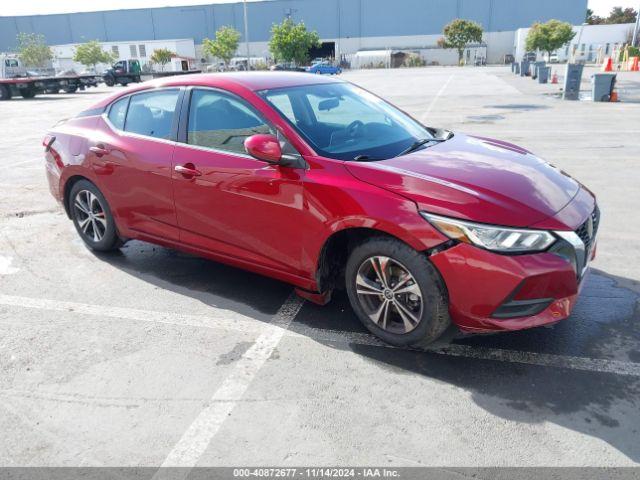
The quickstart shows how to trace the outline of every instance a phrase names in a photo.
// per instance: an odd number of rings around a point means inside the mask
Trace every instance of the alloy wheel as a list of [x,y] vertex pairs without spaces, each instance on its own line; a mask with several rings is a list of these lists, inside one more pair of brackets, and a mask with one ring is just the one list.
[[355,279],[357,296],[360,304],[372,322],[385,331],[396,334],[405,334],[410,332],[418,326],[422,317],[424,306],[422,293],[418,284],[409,270],[396,260],[385,256],[373,256],[368,258],[360,265]]
[[101,241],[104,237],[107,227],[107,222],[104,208],[99,199],[95,194],[88,190],[80,190],[77,194],[74,200],[74,208],[76,220],[80,229],[88,239],[96,243]]

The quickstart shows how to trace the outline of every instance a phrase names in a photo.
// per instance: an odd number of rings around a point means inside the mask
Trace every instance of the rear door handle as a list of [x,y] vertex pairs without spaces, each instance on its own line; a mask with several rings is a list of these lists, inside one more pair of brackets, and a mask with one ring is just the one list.
[[93,153],[98,157],[101,157],[110,153],[108,149],[107,149],[102,145],[95,145],[97,146],[92,146],[88,149]]
[[183,166],[179,165],[178,165],[174,167],[174,170],[182,175],[187,178],[200,176],[203,174],[198,170],[197,170],[193,164],[187,164]]

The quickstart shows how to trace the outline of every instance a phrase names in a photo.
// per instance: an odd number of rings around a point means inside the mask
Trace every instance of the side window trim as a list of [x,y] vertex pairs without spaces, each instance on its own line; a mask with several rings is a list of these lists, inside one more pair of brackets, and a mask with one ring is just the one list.
[[[179,131],[179,122],[182,116],[181,112],[184,105],[184,100],[186,88],[182,86],[169,86],[171,87],[152,88],[138,91],[119,97],[113,101],[103,113],[103,118],[111,129],[121,135],[132,136],[158,141],[167,141],[174,142],[178,141]],[[158,91],[170,91],[173,90],[178,91],[178,97],[176,103],[176,107],[173,113],[170,138],[168,140],[126,131],[126,122],[132,97],[136,95],[145,94]],[[123,129],[118,128],[110,121],[109,116],[114,105],[124,98],[128,98],[125,113],[125,121],[123,125]]]

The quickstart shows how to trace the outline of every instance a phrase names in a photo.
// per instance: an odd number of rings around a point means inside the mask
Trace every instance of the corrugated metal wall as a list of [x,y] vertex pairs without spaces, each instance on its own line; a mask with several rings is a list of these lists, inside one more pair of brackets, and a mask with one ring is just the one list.
[[[446,23],[455,18],[467,18],[481,23],[486,31],[510,31],[529,26],[535,21],[544,21],[554,18],[576,24],[584,22],[587,0],[273,0],[248,3],[250,41],[267,41],[272,24],[289,15],[296,20],[304,20],[308,27],[317,30],[322,38],[342,38],[439,34]],[[44,34],[49,44],[77,43],[95,39],[103,41],[117,41],[192,38],[199,44],[206,37],[212,37],[217,28],[224,25],[230,25],[243,32],[243,10],[242,3],[156,8],[53,15],[9,17],[0,17],[0,52],[15,47],[17,32],[35,32]]]

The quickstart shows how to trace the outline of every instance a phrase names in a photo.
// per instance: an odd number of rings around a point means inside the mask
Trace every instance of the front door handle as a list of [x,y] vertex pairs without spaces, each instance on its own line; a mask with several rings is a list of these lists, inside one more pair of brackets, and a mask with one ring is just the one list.
[[189,163],[185,165],[178,165],[174,167],[174,170],[182,175],[187,178],[197,177],[203,175],[200,171],[196,169],[194,165]]

